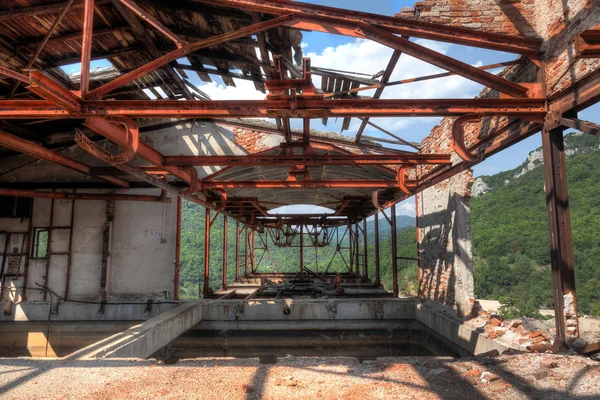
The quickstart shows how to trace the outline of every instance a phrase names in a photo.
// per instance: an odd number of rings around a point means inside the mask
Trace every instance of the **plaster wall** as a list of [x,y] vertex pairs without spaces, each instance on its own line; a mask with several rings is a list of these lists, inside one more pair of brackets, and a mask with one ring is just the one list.
[[[118,201],[114,205],[114,216],[110,228],[106,291],[107,298],[126,299],[133,298],[146,299],[151,298],[158,299],[172,296],[174,275],[176,203],[173,198],[172,204]],[[50,252],[66,253],[72,239],[71,266],[68,294],[70,299],[97,300],[102,299],[101,277],[102,265],[103,233],[107,223],[107,202],[84,200],[54,200],[53,211],[54,217],[53,226],[62,228],[52,230]],[[19,277],[7,277],[4,284],[3,300],[20,300],[24,293],[27,301],[43,301],[44,297],[38,285],[44,285],[47,267],[47,283],[49,288],[60,296],[65,296],[67,288],[67,277],[68,255],[54,254],[48,258],[38,259],[30,258],[27,270],[27,291],[23,293],[25,267],[25,257],[20,258]],[[0,225],[3,231],[13,233],[10,237],[11,247],[21,247],[23,235],[28,229],[29,219],[1,218]],[[32,229],[49,227],[52,203],[51,199],[35,199],[33,204]],[[160,191],[152,189],[139,189],[138,194],[158,195]],[[75,207],[71,238],[70,228],[71,208]],[[6,234],[0,234],[0,243],[3,247]],[[31,253],[31,248],[26,243],[25,252]]]

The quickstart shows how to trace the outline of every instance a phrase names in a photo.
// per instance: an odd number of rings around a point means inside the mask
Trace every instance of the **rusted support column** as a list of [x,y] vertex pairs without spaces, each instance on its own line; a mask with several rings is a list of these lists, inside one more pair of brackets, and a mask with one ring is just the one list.
[[391,230],[392,264],[392,271],[393,289],[393,293],[394,297],[398,297],[399,293],[398,280],[398,266],[397,247],[397,243],[396,208],[395,204],[391,206]]
[[223,260],[222,275],[222,288],[226,290],[227,284],[227,234],[228,220],[227,216],[223,216],[223,251],[222,256]]
[[299,256],[300,268],[301,278],[304,278],[304,250],[303,241],[304,243],[303,237],[304,227],[303,222],[300,226],[300,251]]
[[181,222],[182,212],[182,197],[177,195],[177,209],[176,232],[176,249],[174,271],[174,289],[173,296],[174,300],[179,300],[179,280],[181,260],[180,258],[181,238],[181,228],[182,220]]
[[[53,198],[51,201],[50,220],[48,230],[48,234],[46,254],[46,258],[44,280],[44,288],[47,289],[49,283],[50,261],[52,253],[52,235],[53,233],[55,200]],[[44,301],[46,301],[47,297],[48,290],[44,290],[43,297]],[[5,252],[4,259],[8,258],[7,257]]]
[[349,247],[348,245],[349,253],[349,267],[351,273],[353,271],[354,259],[353,252],[354,254],[354,244],[353,237],[354,235],[351,224],[348,224],[347,228],[349,241]]
[[82,98],[88,93],[89,87],[89,80],[91,56],[93,32],[93,27],[94,11],[95,7],[94,0],[85,0],[84,5],[84,15],[82,39],[81,73],[80,78],[80,89]]
[[249,252],[249,230],[247,225],[244,233],[245,237],[245,252],[244,263],[245,261],[244,270],[244,277],[247,277],[248,275]]
[[240,234],[239,221],[236,221],[235,250],[235,282],[239,281],[240,277],[239,272],[239,268],[240,264],[239,259],[239,253],[240,249],[239,242]]
[[560,345],[579,336],[576,300],[574,269],[567,178],[564,150],[563,127],[558,127],[550,130],[544,129],[542,133],[542,144],[544,163],[545,188],[547,208],[553,283],[554,304],[556,327],[556,335]]
[[210,209],[205,207],[205,240],[204,244],[205,248],[204,261],[204,275],[203,294],[203,298],[206,298],[208,296],[210,288],[209,282],[210,252],[210,229],[211,225],[210,214]]
[[363,274],[366,280],[367,278],[368,280],[368,256],[367,229],[367,220],[366,217],[363,221],[363,249],[364,253],[363,256],[364,263]]
[[250,236],[250,260],[251,270],[253,274],[255,271],[255,232],[256,231],[252,230]]
[[379,211],[374,217],[374,221],[375,243],[375,282],[374,282],[377,287],[380,285],[380,265],[379,242]]
[[355,252],[354,254],[355,258],[355,273],[360,276],[360,253],[359,248],[360,250],[359,239],[359,230],[358,221],[355,225],[355,242],[354,240]]
[[75,211],[75,199],[73,199],[71,203],[70,225],[69,236],[69,241],[67,259],[67,264],[65,284],[64,297],[66,299],[68,299],[71,273],[72,261],[73,236],[74,223]]

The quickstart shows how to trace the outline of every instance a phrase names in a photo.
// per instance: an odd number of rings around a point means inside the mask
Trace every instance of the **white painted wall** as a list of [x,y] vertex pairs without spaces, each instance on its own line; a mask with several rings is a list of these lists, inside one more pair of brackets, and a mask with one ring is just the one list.
[[[107,275],[107,298],[126,299],[164,298],[165,292],[172,296],[173,291],[176,226],[176,202],[173,198],[171,204],[159,203],[117,201],[114,208],[114,217],[111,229],[110,251]],[[99,300],[102,292],[100,287],[103,233],[106,220],[106,201],[76,200],[75,207],[69,299]],[[59,295],[64,296],[67,274],[67,255],[52,255],[49,263],[48,286]],[[43,284],[47,259],[30,259],[27,280],[27,301],[42,301],[43,297],[35,283]],[[49,227],[51,199],[35,199],[33,208],[32,227]],[[54,200],[54,226],[69,226],[73,202],[69,200]],[[51,250],[55,252],[67,252],[71,235],[68,229],[53,229]],[[0,218],[0,232],[24,232],[28,230],[29,219],[11,218]],[[2,301],[22,294],[23,278],[18,279],[6,278]],[[134,193],[158,195],[161,191],[153,189],[140,189]],[[12,235],[10,249],[18,242],[20,246],[23,235]],[[4,249],[5,234],[0,233],[0,252]],[[21,269],[22,273],[24,263],[23,259]]]

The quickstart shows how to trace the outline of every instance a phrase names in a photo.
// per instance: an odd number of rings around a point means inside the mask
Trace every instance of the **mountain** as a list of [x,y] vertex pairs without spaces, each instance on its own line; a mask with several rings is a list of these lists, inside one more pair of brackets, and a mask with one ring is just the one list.
[[[476,295],[481,298],[500,299],[520,313],[535,315],[538,307],[552,307],[552,284],[542,157],[541,147],[530,153],[527,159],[518,168],[493,175],[479,177],[474,184],[471,208]],[[600,224],[600,139],[583,133],[565,135],[567,174],[569,190],[570,209],[579,313],[600,315],[600,238],[597,232]]]

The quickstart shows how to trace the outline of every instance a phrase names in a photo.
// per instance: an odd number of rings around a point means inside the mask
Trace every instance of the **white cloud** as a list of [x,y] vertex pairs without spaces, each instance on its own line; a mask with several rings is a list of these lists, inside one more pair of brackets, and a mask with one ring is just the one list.
[[[310,57],[313,66],[340,70],[374,74],[385,69],[393,52],[390,48],[368,40],[356,39],[351,42],[335,47],[327,47],[321,53],[305,52],[305,56]],[[385,89],[382,99],[410,99],[474,97],[481,90],[481,85],[458,76],[451,76],[445,78],[392,86]],[[235,79],[237,87],[227,87],[221,84],[211,83],[201,84],[199,88],[216,100],[255,100],[264,99],[265,95],[256,90],[252,82]],[[407,140],[420,141],[426,132],[414,133],[414,125],[425,122],[428,126],[440,119],[422,118],[379,118],[375,123],[392,132],[397,133]],[[400,58],[390,80],[394,81],[438,73],[446,71],[404,54]],[[453,45],[420,39],[415,42],[445,55]],[[342,120],[340,117],[337,121],[330,119],[325,129],[340,132]],[[359,119],[353,119],[348,134],[353,134],[360,125]],[[367,127],[368,134],[383,137],[375,128]],[[321,77],[313,75],[314,85],[320,88]],[[366,96],[373,95],[374,90],[359,93]],[[314,121],[313,126],[318,129],[323,128],[318,121]],[[480,65],[482,61],[478,61],[476,65]],[[309,45],[304,43],[305,48]]]

